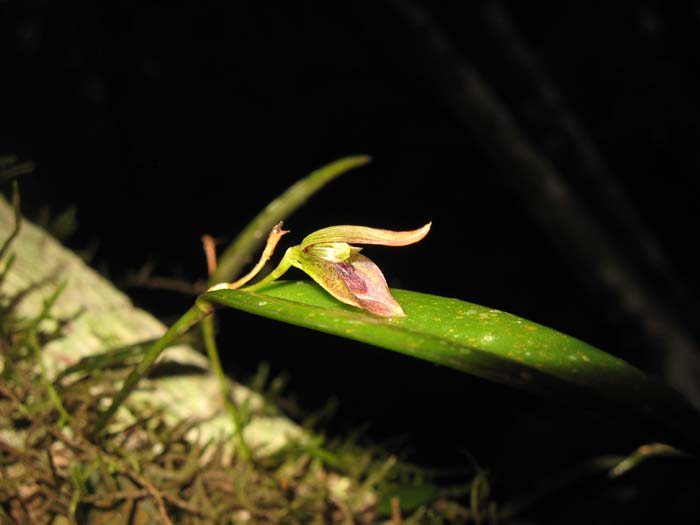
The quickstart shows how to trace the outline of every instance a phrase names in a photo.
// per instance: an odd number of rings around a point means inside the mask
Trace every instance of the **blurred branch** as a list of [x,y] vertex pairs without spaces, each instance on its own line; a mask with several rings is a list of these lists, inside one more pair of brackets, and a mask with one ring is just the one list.
[[137,274],[128,276],[120,285],[126,288],[142,288],[146,289],[170,291],[195,297],[206,290],[205,281],[197,281],[193,283],[183,279],[161,276],[151,276],[144,278]]
[[206,290],[206,283],[202,281],[192,282],[179,278],[153,275],[155,264],[153,260],[147,260],[141,268],[137,271],[128,275],[123,281],[119,283],[121,287],[128,288],[139,288],[170,291],[186,295],[195,296],[199,295]]
[[[414,0],[389,0],[412,33],[411,43],[401,47],[414,53],[425,76],[452,110],[454,115],[481,143],[501,174],[502,182],[519,196],[530,213],[545,231],[557,242],[580,276],[599,285],[613,295],[617,308],[638,320],[645,337],[660,350],[665,361],[679,362],[676,356],[682,356],[683,362],[697,362],[698,344],[687,330],[675,320],[673,310],[667,302],[654,295],[605,228],[601,226],[561,176],[554,164],[529,141],[509,111],[474,66],[458,54],[428,12]],[[674,384],[700,406],[700,392],[692,381],[680,381],[673,376]]]
[[657,288],[678,305],[688,305],[690,299],[675,270],[657,241],[645,225],[591,138],[574,114],[570,110],[554,84],[518,30],[502,0],[491,0],[486,3],[486,20],[502,52],[498,59],[506,62],[508,70],[513,72],[518,81],[507,85],[504,89],[527,91],[530,95],[526,103],[531,115],[548,128],[549,135],[564,143],[568,157],[566,177],[575,186],[576,194],[595,206],[597,215],[602,215],[608,234],[614,234],[616,244],[624,247],[629,259],[635,260],[635,265],[654,281]]
[[27,162],[17,163],[15,157],[0,157],[0,183],[16,178],[16,177],[30,173],[35,170],[35,164],[32,162]]

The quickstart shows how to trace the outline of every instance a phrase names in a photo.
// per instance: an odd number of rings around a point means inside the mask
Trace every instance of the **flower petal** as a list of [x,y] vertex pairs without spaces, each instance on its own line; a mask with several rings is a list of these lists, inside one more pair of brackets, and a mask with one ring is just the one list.
[[350,225],[332,226],[318,230],[305,237],[300,245],[302,249],[321,243],[375,244],[390,246],[404,246],[418,242],[426,236],[430,229],[432,223],[428,223],[422,227],[415,230],[403,231],[397,231]]
[[[400,305],[392,296],[382,273],[378,266],[368,258],[358,253],[354,253],[348,262],[338,264],[345,264],[353,270],[354,278],[351,282],[346,281],[350,290],[360,304],[360,307],[376,315],[384,317],[402,317],[406,315]],[[361,287],[353,287],[352,283],[360,280],[365,285]]]
[[310,254],[331,262],[341,262],[346,260],[350,257],[352,253],[360,251],[362,248],[353,247],[346,243],[341,243],[336,242],[332,243],[320,243],[309,246],[304,250]]
[[391,295],[384,277],[379,268],[369,258],[354,252],[347,261],[333,262],[320,258],[302,250],[298,250],[295,254],[294,265],[302,270],[330,294],[338,300],[349,305],[364,309],[373,314],[384,317],[395,317],[406,316],[401,307]]
[[294,258],[292,264],[303,271],[325,290],[335,298],[340,301],[351,306],[360,307],[360,304],[348,287],[346,282],[336,265],[340,264],[326,260],[308,253],[295,247]]

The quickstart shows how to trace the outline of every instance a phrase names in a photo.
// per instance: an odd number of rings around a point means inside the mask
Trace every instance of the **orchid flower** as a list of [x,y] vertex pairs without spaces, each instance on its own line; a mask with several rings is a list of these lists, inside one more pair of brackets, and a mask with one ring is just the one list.
[[[381,271],[375,263],[360,253],[361,249],[354,244],[367,245],[404,246],[418,242],[426,236],[430,229],[431,222],[420,228],[408,231],[396,231],[349,225],[327,227],[312,233],[303,239],[301,244],[288,248],[278,266],[265,278],[259,282],[243,289],[249,291],[255,291],[267,285],[280,277],[292,266],[301,269],[333,297],[346,304],[357,307],[382,317],[396,317],[405,316],[404,311],[391,294]],[[288,232],[281,229],[281,223],[274,228],[268,239],[268,245],[275,245],[281,236]],[[239,281],[233,285],[223,283],[211,289],[237,288],[243,284]]]

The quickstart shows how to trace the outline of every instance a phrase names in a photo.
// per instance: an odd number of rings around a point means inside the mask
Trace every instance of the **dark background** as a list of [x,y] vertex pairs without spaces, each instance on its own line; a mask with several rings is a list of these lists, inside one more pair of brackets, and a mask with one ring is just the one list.
[[[206,277],[199,235],[210,232],[224,245],[271,199],[305,173],[343,155],[371,154],[373,163],[332,183],[286,222],[292,243],[319,227],[347,223],[408,230],[432,219],[434,229],[420,245],[399,249],[375,247],[365,251],[380,265],[392,286],[455,297],[511,312],[579,337],[661,376],[656,348],[624,306],[531,211],[531,197],[509,182],[520,174],[498,164],[499,149],[479,131],[481,124],[459,114],[447,83],[399,2],[182,2],[180,7],[88,7],[70,9],[58,2],[0,2],[0,152],[36,162],[36,171],[22,180],[23,206],[30,217],[47,204],[56,212],[72,204],[77,207],[78,229],[67,242],[75,249],[97,246],[93,262],[118,283],[151,258],[157,274],[194,280]],[[631,203],[645,229],[658,242],[685,297],[693,297],[698,290],[696,240],[700,123],[699,91],[700,5],[696,2],[513,2],[424,2],[428,18],[452,46],[455,54],[476,69],[538,151],[551,160],[600,225],[623,239],[625,232],[575,174],[581,168],[573,149],[539,103],[535,84],[508,57],[506,45],[490,21],[495,6],[508,16],[517,35],[608,167],[606,173]],[[382,350],[230,311],[220,315],[221,341],[227,371],[240,378],[250,377],[261,360],[292,379],[288,389],[308,411],[319,409],[334,395],[340,408],[328,427],[332,435],[369,423],[368,435],[377,441],[403,436],[415,460],[430,465],[468,465],[467,452],[492,469],[507,488],[593,454],[628,451],[638,444],[619,427],[545,400]],[[168,321],[191,305],[191,298],[176,293],[129,288],[134,301]],[[652,272],[647,281],[662,302],[678,313],[679,296],[668,297]],[[637,262],[633,239],[624,251],[632,268]],[[692,332],[692,317],[671,316]]]

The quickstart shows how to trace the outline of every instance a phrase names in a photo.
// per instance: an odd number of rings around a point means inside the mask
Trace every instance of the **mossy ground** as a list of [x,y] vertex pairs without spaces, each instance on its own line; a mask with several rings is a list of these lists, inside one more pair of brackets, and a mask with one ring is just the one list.
[[227,460],[223,442],[211,442],[201,447],[186,437],[199,423],[193,419],[170,426],[159,412],[130,406],[135,423],[117,433],[104,435],[99,439],[89,436],[100,409],[116,392],[116,384],[125,377],[137,355],[132,352],[112,353],[109,366],[50,380],[42,369],[42,347],[53,338],[62,337],[62,329],[71,319],[53,319],[50,299],[36,319],[20,319],[13,312],[21,297],[0,296],[0,340],[4,364],[0,382],[0,523],[61,524],[65,523],[114,524],[167,523],[188,524],[269,523],[307,524],[392,523],[485,523],[495,511],[483,473],[462,480],[462,485],[444,489],[434,474],[403,461],[371,444],[360,444],[356,438],[326,439],[309,425],[310,439],[302,443],[291,443],[273,456],[246,460],[235,455]]

